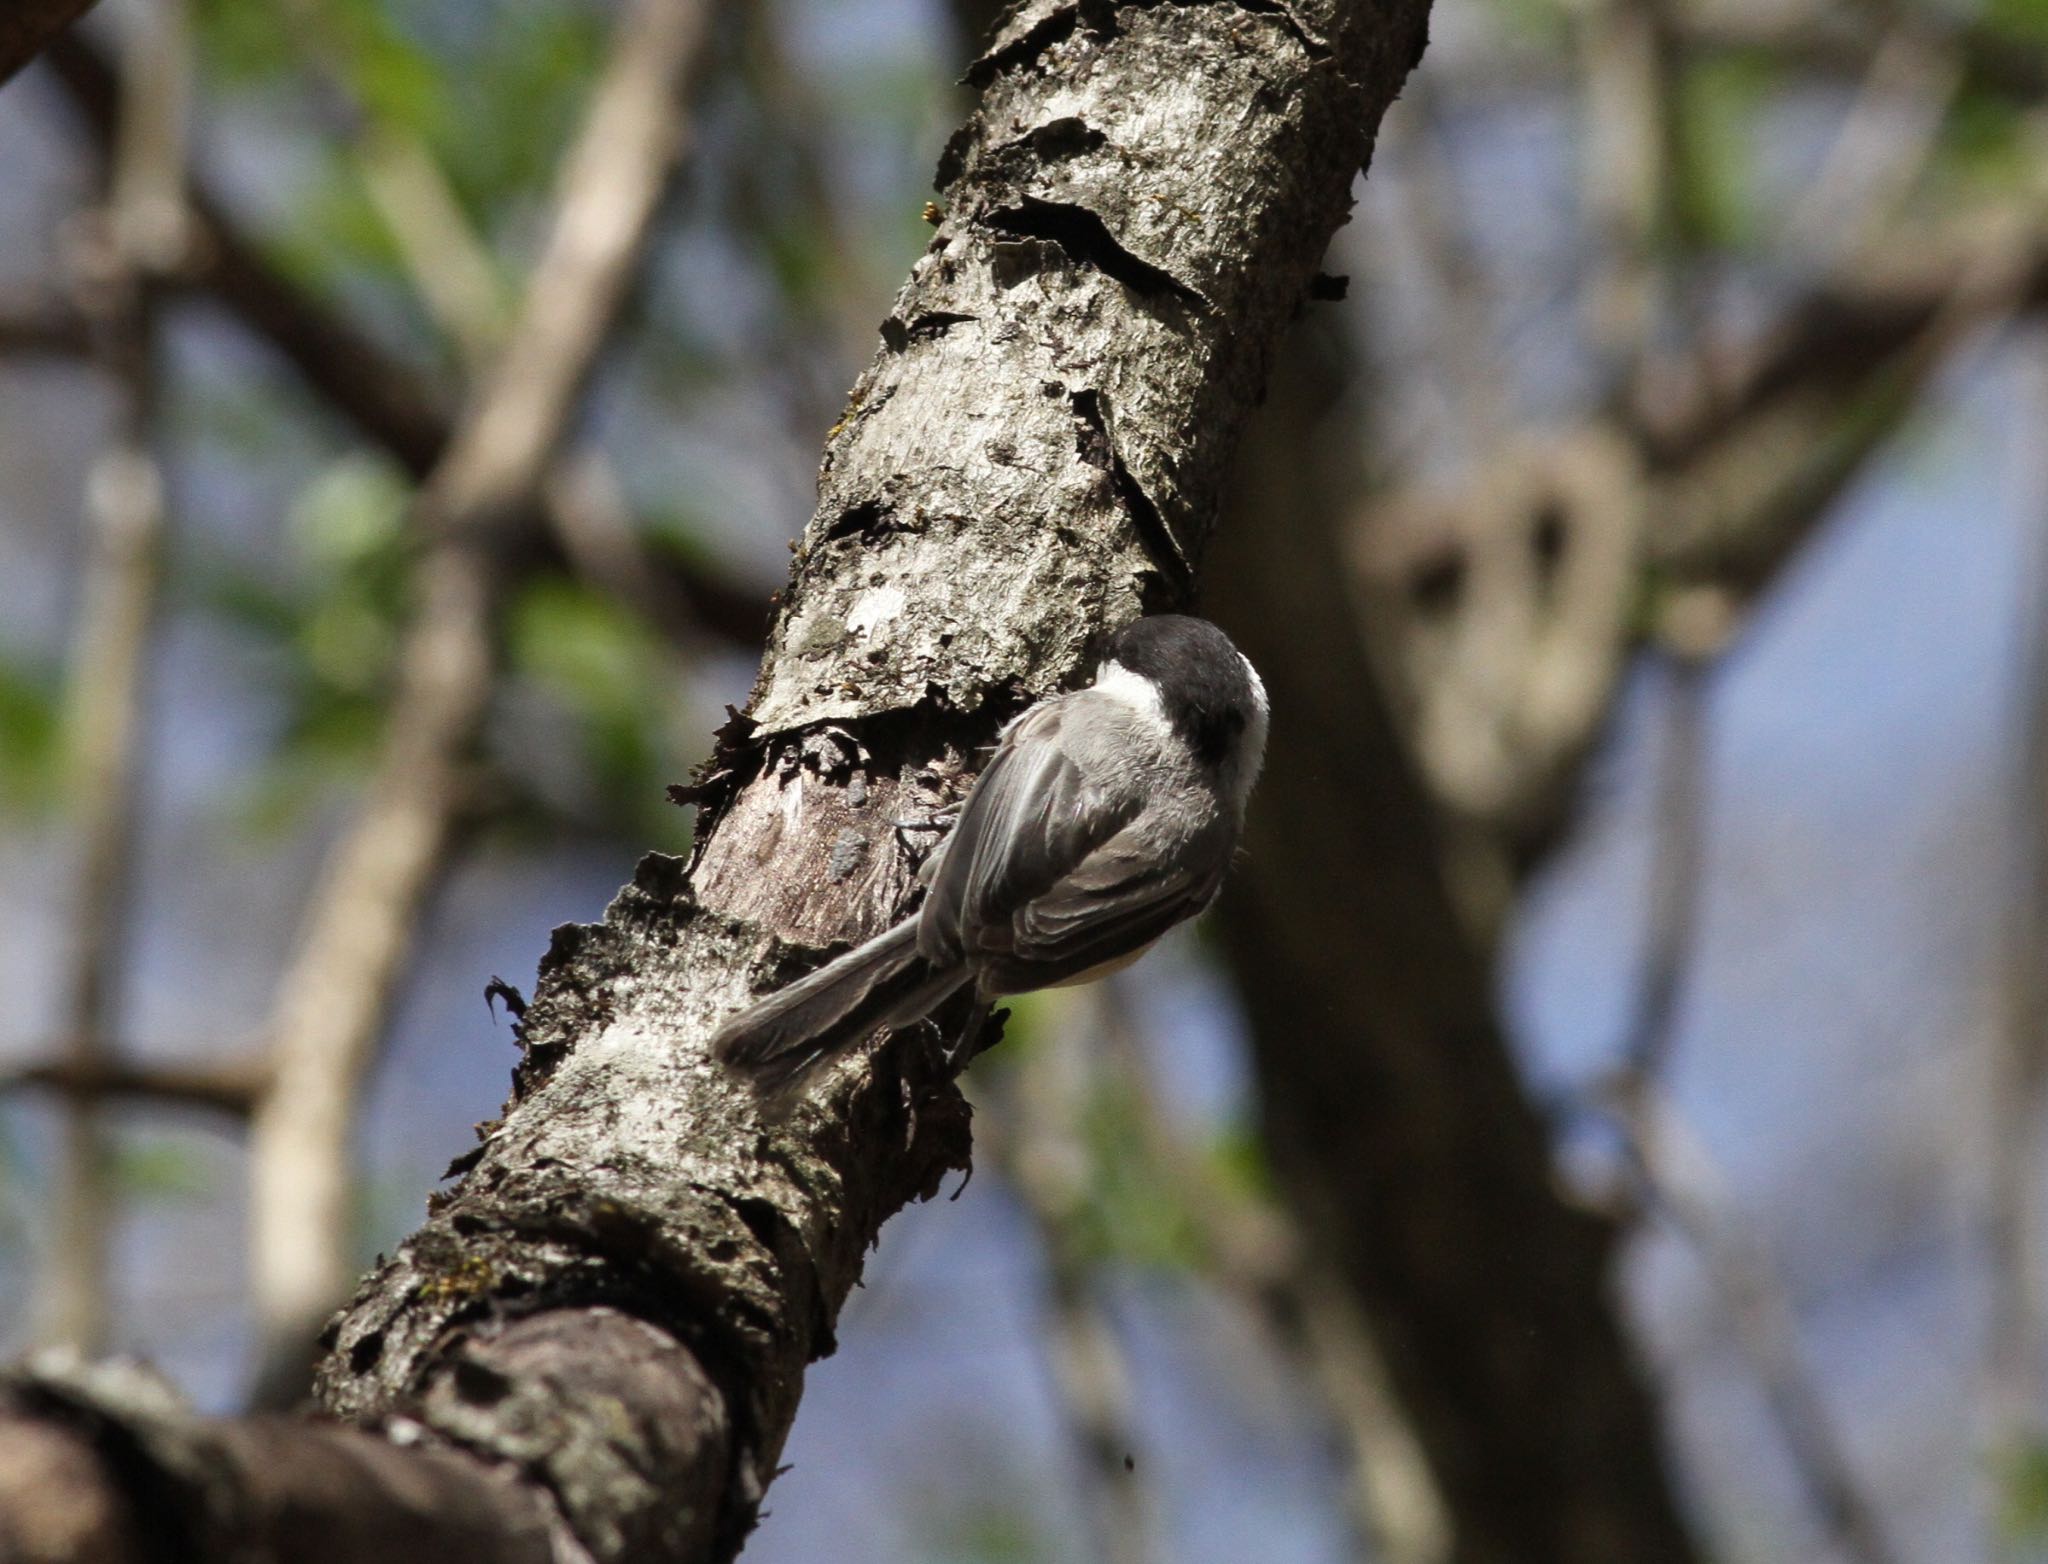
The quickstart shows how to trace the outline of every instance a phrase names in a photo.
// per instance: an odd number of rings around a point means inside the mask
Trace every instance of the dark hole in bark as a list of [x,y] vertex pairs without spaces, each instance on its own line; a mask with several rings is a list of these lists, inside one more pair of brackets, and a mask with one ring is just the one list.
[[759,1244],[770,1253],[780,1253],[779,1239],[785,1224],[781,1214],[771,1202],[754,1196],[731,1201],[733,1209]]
[[1214,311],[1205,298],[1192,287],[1125,248],[1099,215],[1087,207],[1025,196],[1020,204],[990,212],[988,222],[995,230],[1019,238],[1038,238],[1052,243],[1073,262],[1095,268],[1143,295],[1172,297],[1207,314]]
[[349,1350],[348,1361],[350,1373],[359,1376],[369,1373],[381,1359],[384,1343],[383,1331],[373,1330],[358,1340]]
[[888,517],[888,507],[880,502],[871,500],[858,503],[841,512],[830,525],[825,535],[827,541],[868,534]]
[[954,325],[972,321],[979,318],[970,314],[941,311],[931,311],[920,314],[907,323],[892,315],[883,321],[880,331],[886,345],[894,352],[903,352],[913,343],[943,336]]
[[1103,132],[1090,126],[1077,116],[1062,116],[1033,129],[1026,138],[1035,152],[1050,161],[1074,157],[1104,145],[1107,139]]

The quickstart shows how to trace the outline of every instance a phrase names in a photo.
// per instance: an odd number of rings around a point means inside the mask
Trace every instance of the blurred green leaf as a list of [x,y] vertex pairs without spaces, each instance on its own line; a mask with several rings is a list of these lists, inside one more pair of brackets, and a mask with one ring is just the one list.
[[59,682],[56,671],[0,656],[0,805],[29,812],[47,808],[56,798],[63,739]]
[[1054,1015],[1061,1002],[1057,997],[1038,992],[1005,996],[998,1007],[1007,1012],[999,1045],[977,1064],[977,1069],[994,1072],[1006,1072],[1022,1064],[1060,1031]]
[[1958,94],[1943,124],[1937,150],[1938,169],[1948,187],[1961,182],[1983,188],[2002,189],[2017,185],[2032,177],[2035,161],[2028,136],[2027,107],[2005,95],[1972,87]]
[[1985,0],[1976,13],[1979,24],[1994,33],[2009,35],[2016,39],[2031,43],[2048,43],[2048,0]]
[[1768,104],[1783,83],[1782,65],[1763,54],[1729,54],[1702,60],[1685,69],[1679,84],[1679,131],[1681,148],[1675,175],[1674,218],[1679,230],[1672,238],[1686,247],[1740,251],[1758,237],[1750,199],[1755,138]]
[[1998,1464],[1996,1478],[1999,1501],[1999,1529],[2011,1543],[2026,1545],[2048,1544],[2048,1443],[2037,1439],[2012,1450]]
[[[388,283],[394,295],[412,301],[413,294],[400,251],[383,217],[369,197],[356,166],[336,149],[331,153],[326,176],[302,185],[290,220],[271,242],[271,257],[293,279],[317,291],[331,294],[350,273],[365,273]],[[418,317],[421,327],[427,327],[423,310]]]
[[998,1499],[949,1505],[926,1525],[929,1535],[925,1555],[940,1564],[1026,1564],[1049,1556],[1049,1549],[1034,1517],[1033,1508],[1021,1500],[1012,1502]]
[[1143,1106],[1128,1088],[1114,1081],[1100,1086],[1088,1101],[1082,1131],[1091,1158],[1090,1198],[1076,1214],[1076,1236],[1084,1257],[1177,1272],[1198,1268],[1203,1254],[1200,1223],[1148,1153],[1148,1138],[1139,1117]]
[[663,800],[668,771],[680,771],[683,761],[667,754],[661,724],[671,705],[674,664],[665,646],[645,623],[617,603],[563,577],[547,576],[531,580],[517,593],[508,616],[507,641],[510,667],[571,717],[581,743],[581,762],[594,807],[607,819],[644,830],[681,832],[681,820]]
[[454,74],[461,115],[435,145],[459,191],[480,210],[493,212],[515,198],[542,199],[551,194],[556,165],[573,134],[603,59],[610,17],[606,10],[578,5],[528,6],[498,17],[478,48]]
[[394,8],[376,0],[307,0],[317,8],[324,37],[316,41],[335,49],[330,63],[340,69],[366,112],[374,119],[431,139],[450,125],[452,106],[448,64],[436,60],[419,41],[403,32],[397,18],[413,8]]
[[139,1200],[174,1201],[195,1201],[212,1197],[217,1191],[215,1178],[198,1151],[169,1137],[152,1135],[125,1135],[117,1141],[110,1158],[114,1180],[124,1194]]
[[287,512],[285,531],[294,572],[283,583],[255,573],[234,558],[191,565],[198,600],[206,609],[249,636],[263,655],[248,660],[261,687],[281,707],[269,763],[234,804],[244,826],[263,834],[285,828],[328,782],[359,767],[371,754],[379,736],[401,634],[412,549],[405,523],[411,493],[401,472],[382,459],[358,453],[331,463],[303,486]]
[[1207,1151],[1211,1171],[1223,1189],[1248,1199],[1274,1202],[1278,1195],[1265,1142],[1256,1125],[1248,1121],[1224,1129],[1217,1135]]
[[1557,0],[1493,0],[1490,10],[1502,23],[1504,31],[1514,40],[1560,48],[1568,45],[1572,24],[1573,11]]
[[199,0],[192,11],[196,36],[204,64],[222,79],[237,84],[268,83],[290,69],[293,57],[290,31],[279,26],[276,12],[268,7],[247,5],[236,0]]
[[289,539],[298,553],[317,571],[355,570],[390,554],[400,537],[411,491],[395,465],[383,458],[359,453],[342,457],[315,476],[300,490],[287,519]]

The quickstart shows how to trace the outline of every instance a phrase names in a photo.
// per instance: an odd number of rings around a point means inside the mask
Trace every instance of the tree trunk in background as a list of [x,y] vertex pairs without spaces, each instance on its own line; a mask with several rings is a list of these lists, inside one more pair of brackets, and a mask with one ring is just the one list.
[[320,1391],[326,1409],[372,1433],[283,1420],[205,1424],[181,1416],[121,1374],[33,1376],[13,1392],[14,1432],[0,1418],[0,1468],[54,1416],[122,1454],[105,1481],[126,1480],[196,1558],[267,1547],[298,1560],[536,1558],[543,1521],[598,1561],[729,1559],[751,1526],[797,1407],[805,1364],[831,1350],[834,1320],[886,1218],[967,1161],[965,1107],[923,1031],[832,1071],[786,1116],[771,1112],[704,1052],[709,1032],[747,997],[895,917],[913,891],[915,864],[896,825],[953,797],[1005,716],[1074,676],[1101,631],[1188,595],[1229,461],[1284,325],[1303,305],[1381,114],[1424,45],[1425,3],[1099,7],[1031,0],[969,73],[984,101],[942,157],[940,226],[883,326],[884,345],[829,440],[812,518],[749,713],[728,727],[702,787],[699,843],[691,863],[651,856],[599,925],[558,929],[528,1015],[514,1099],[421,1230],[371,1276],[333,1328]]
[[1265,675],[1275,709],[1269,765],[1248,826],[1248,858],[1225,893],[1225,938],[1251,1024],[1267,1141],[1282,1188],[1319,1255],[1359,1297],[1389,1376],[1421,1439],[1452,1524],[1457,1564],[1675,1564],[1697,1557],[1673,1493],[1654,1406],[1611,1298],[1611,1227],[1558,1197],[1545,1129],[1524,1093],[1496,1011],[1494,966],[1453,905],[1434,821],[1368,666],[1338,537],[1361,490],[1340,474],[1357,425],[1316,420],[1329,401],[1327,364],[1317,387],[1316,343],[1303,331],[1289,343],[1267,406],[1244,444],[1229,517],[1212,556],[1208,605]]

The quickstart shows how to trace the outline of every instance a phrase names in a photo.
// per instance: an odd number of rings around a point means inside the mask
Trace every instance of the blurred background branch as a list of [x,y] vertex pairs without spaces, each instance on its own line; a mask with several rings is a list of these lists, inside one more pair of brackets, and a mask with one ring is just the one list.
[[[136,17],[123,56],[114,161],[108,171],[106,202],[73,235],[72,289],[86,304],[96,358],[116,388],[111,434],[86,476],[86,509],[92,532],[67,694],[68,773],[81,843],[59,1057],[75,1077],[107,1068],[109,1040],[118,1034],[143,797],[148,675],[166,548],[166,485],[157,454],[159,401],[156,287],[187,244],[183,204],[189,57],[180,0],[170,2]],[[42,1339],[88,1353],[106,1350],[109,1329],[108,1268],[116,1212],[103,1102],[75,1093],[68,1100],[40,1316]]]
[[[2018,691],[2024,722],[2014,773],[2010,811],[2012,839],[2010,933],[2002,979],[2003,1013],[1993,1039],[1987,1143],[1988,1234],[1992,1281],[1986,1347],[1983,1431],[1996,1467],[2008,1482],[2042,1436],[2043,1351],[2040,1139],[2044,1089],[2048,1089],[2048,875],[2048,516],[2037,524],[2025,595],[2025,624]],[[2048,382],[2037,357],[2030,386],[2037,401],[2048,395]],[[2039,494],[2048,498],[2048,468],[2035,478]],[[2007,1546],[2004,1557],[2024,1557],[2024,1546]]]
[[260,1399],[285,1404],[303,1394],[315,1335],[354,1279],[350,1199],[355,1105],[383,1037],[430,893],[443,874],[468,793],[464,775],[493,697],[503,577],[493,534],[534,501],[635,282],[659,206],[686,143],[689,85],[704,59],[711,5],[641,0],[625,13],[578,138],[563,159],[558,207],[510,332],[417,500],[413,529],[428,541],[415,569],[417,605],[402,640],[386,735],[360,817],[333,848],[280,984],[272,1030],[275,1071],[251,1121],[253,1292],[267,1346]]

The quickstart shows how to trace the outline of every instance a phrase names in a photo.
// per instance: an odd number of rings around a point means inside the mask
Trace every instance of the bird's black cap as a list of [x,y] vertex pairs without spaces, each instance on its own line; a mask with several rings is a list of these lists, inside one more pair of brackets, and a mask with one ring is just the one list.
[[1263,702],[1247,663],[1224,632],[1204,619],[1170,614],[1142,618],[1116,632],[1108,642],[1103,656],[1153,683],[1159,690],[1164,714],[1193,752],[1207,764],[1220,763]]

